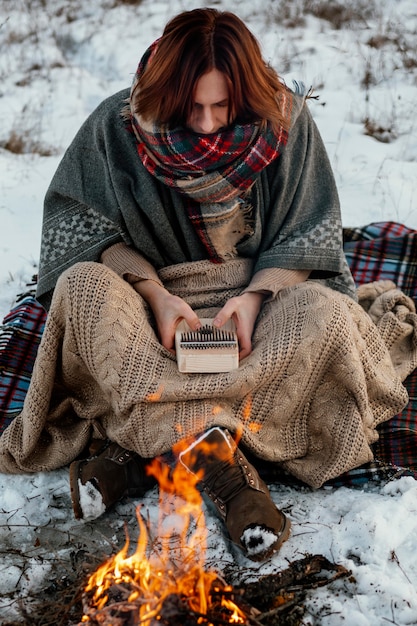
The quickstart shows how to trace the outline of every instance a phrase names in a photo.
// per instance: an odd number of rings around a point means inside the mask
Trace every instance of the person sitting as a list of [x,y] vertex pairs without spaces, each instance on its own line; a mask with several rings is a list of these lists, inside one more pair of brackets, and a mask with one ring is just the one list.
[[[273,68],[264,61],[258,41],[238,16],[209,8],[182,12],[168,22],[160,38],[144,52],[131,87],[108,97],[86,120],[62,159],[45,198],[37,298],[49,313],[23,409],[0,438],[0,471],[10,473],[47,471],[70,465],[71,497],[76,518],[97,518],[125,495],[140,496],[155,483],[145,472],[150,459],[158,457],[167,463],[179,462],[201,478],[201,486],[224,521],[231,539],[252,560],[269,558],[290,535],[290,520],[274,503],[258,469],[267,461],[314,488],[372,459],[371,445],[377,437],[376,427],[405,407],[408,395],[401,381],[413,365],[412,358],[400,375],[390,354],[394,341],[387,326],[380,330],[357,300],[357,291],[343,252],[340,208],[336,185],[323,142],[309,110],[309,94],[288,87]],[[218,330],[233,320],[239,345],[239,367],[227,372],[183,373],[177,367],[174,336],[181,321],[197,332],[207,317]]]

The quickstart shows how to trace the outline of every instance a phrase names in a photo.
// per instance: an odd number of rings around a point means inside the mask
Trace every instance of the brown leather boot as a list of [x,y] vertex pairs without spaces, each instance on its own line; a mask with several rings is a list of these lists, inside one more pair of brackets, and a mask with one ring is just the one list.
[[247,557],[255,561],[265,560],[278,550],[284,541],[288,540],[291,525],[289,520],[275,505],[270,496],[267,486],[260,478],[256,470],[247,460],[238,447],[228,431],[215,427],[205,433],[179,455],[179,461],[192,473],[202,472],[201,486],[210,498],[227,527],[231,540],[241,548]]
[[95,519],[105,512],[114,504],[125,496],[141,496],[156,484],[155,478],[147,475],[145,468],[150,459],[144,459],[136,453],[127,450],[112,441],[95,456],[73,462],[70,466],[70,484],[71,496],[75,519]]

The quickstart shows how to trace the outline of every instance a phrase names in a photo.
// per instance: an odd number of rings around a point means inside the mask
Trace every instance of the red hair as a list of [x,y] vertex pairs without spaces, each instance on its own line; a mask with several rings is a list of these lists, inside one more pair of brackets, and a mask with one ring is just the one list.
[[229,94],[229,122],[248,123],[269,121],[275,129],[282,125],[288,131],[289,121],[279,108],[277,96],[286,89],[275,71],[263,60],[259,43],[240,18],[232,13],[211,8],[204,8],[183,12],[168,22],[160,39],[155,53],[138,83],[138,90],[132,96],[132,104],[134,111],[147,120],[151,119],[171,125],[185,125],[191,114],[195,89],[199,78],[213,69],[219,70],[226,78]]

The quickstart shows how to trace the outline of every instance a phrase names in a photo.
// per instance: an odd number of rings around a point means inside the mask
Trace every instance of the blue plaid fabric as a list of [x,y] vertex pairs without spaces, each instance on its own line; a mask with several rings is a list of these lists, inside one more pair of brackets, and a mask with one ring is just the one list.
[[[367,225],[362,228],[344,229],[344,250],[354,278],[358,285],[378,280],[391,280],[407,295],[417,301],[417,232],[401,224],[394,222],[380,222]],[[373,446],[375,460],[371,463],[351,471],[332,482],[332,484],[351,484],[360,485],[371,479],[385,480],[405,475],[410,475],[417,479],[417,369],[404,382],[409,394],[409,402],[402,412],[378,427],[379,439]]]
[[373,223],[360,229],[344,229],[344,250],[354,278],[358,285],[380,280],[391,280],[407,295],[415,300],[417,296],[417,232],[395,222],[384,222],[380,223]]
[[0,435],[15,416],[20,413],[29,385],[34,363],[46,320],[46,312],[36,300],[32,294],[28,294],[21,299],[4,319],[0,331]]

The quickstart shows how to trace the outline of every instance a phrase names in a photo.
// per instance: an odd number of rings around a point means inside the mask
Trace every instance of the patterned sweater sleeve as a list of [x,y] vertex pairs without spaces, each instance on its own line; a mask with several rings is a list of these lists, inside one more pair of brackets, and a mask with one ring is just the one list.
[[265,294],[270,299],[275,298],[278,292],[283,288],[297,284],[306,280],[310,274],[310,270],[290,270],[278,268],[266,268],[261,270],[260,270],[254,274],[249,284],[243,292],[256,292]]
[[162,285],[161,281],[154,267],[143,256],[123,242],[119,242],[111,246],[104,251],[101,256],[101,262],[108,267],[125,280],[132,285],[138,281],[150,279]]

